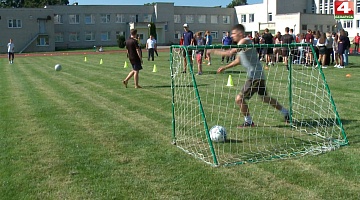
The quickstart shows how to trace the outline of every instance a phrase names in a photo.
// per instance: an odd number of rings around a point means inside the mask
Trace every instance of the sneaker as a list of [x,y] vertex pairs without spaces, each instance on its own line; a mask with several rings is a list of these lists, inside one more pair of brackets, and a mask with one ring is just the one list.
[[322,68],[329,68],[326,66],[322,66]]
[[245,122],[241,125],[237,127],[239,128],[243,128],[250,127],[254,127],[255,126],[253,122],[249,123],[247,122]]
[[195,75],[202,75],[204,73],[201,72],[199,72]]
[[346,68],[343,66],[337,65],[339,66],[336,68]]
[[338,68],[339,65],[335,64],[334,67],[334,68]]
[[206,65],[210,66],[212,64],[210,62]]

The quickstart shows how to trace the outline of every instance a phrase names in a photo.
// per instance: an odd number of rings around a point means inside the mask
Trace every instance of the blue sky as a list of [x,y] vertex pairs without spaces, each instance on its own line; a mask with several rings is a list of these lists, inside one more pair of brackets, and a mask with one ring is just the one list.
[[[79,5],[142,5],[146,3],[159,2],[174,2],[175,6],[202,6],[206,7],[219,6],[225,7],[233,0],[107,0],[103,1],[95,0],[69,0],[70,5],[71,4],[78,1]],[[260,3],[263,0],[247,0],[248,4]]]

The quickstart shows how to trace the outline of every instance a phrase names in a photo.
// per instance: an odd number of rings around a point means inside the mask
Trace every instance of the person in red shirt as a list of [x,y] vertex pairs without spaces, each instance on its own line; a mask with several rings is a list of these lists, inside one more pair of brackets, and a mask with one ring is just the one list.
[[183,45],[184,43],[184,39],[182,35],[179,41],[179,45]]
[[354,37],[353,42],[355,46],[354,49],[354,53],[356,54],[360,52],[358,52],[359,48],[360,37],[358,32],[357,35]]

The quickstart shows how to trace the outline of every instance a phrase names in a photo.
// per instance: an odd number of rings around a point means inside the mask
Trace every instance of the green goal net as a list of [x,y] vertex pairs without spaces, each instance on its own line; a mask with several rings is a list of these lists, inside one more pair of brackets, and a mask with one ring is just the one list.
[[[294,44],[282,45],[274,45],[196,46],[185,46],[173,45],[170,49],[170,64],[172,99],[172,140],[174,144],[185,152],[213,166],[241,164],[292,158],[308,155],[316,155],[334,150],[349,143],[324,74],[314,49],[312,45],[304,44]],[[274,57],[273,63],[266,65],[263,61],[263,69],[266,76],[267,93],[289,110],[291,122],[285,124],[283,115],[271,106],[261,101],[260,96],[255,94],[251,99],[247,101],[255,127],[238,128],[244,121],[244,116],[241,115],[239,107],[235,102],[235,98],[240,92],[247,78],[245,67],[237,66],[219,74],[215,71],[221,66],[221,57],[212,55],[212,65],[202,63],[203,75],[197,75],[197,58],[190,52],[198,50],[209,50],[214,49],[225,50],[230,48],[255,48],[259,49],[266,48],[273,48],[288,49],[288,65],[283,64],[284,56]],[[209,130],[216,125],[226,128],[226,140],[222,142],[215,142],[211,140]],[[182,73],[185,66],[187,73]]]

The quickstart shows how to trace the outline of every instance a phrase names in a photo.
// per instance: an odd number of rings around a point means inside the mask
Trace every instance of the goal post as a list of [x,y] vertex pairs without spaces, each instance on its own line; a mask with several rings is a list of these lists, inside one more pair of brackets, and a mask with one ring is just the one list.
[[[299,157],[306,155],[315,155],[331,151],[348,144],[346,134],[329,87],[313,46],[308,44],[293,44],[230,45],[188,46],[172,45],[170,49],[170,68],[172,99],[172,143],[187,153],[213,166],[241,164]],[[241,66],[237,66],[220,74],[216,72],[221,65],[221,57],[212,55],[212,65],[203,67],[203,75],[197,75],[197,66],[199,62],[191,56],[190,52],[200,50],[209,50],[214,49],[225,50],[230,48],[245,49],[279,48],[284,50],[288,49],[288,55],[276,57],[277,61],[269,65],[263,63],[263,71],[266,77],[266,90],[268,94],[289,110],[290,118],[290,123],[285,123],[282,114],[271,106],[263,101],[262,97],[256,94],[247,101],[255,125],[254,127],[238,128],[244,121],[244,116],[241,115],[239,106],[235,102],[235,98],[240,92],[247,79],[247,74],[245,68]],[[210,138],[209,130],[216,125],[224,126],[227,133],[227,140],[223,142],[213,142]],[[284,57],[288,58],[286,67],[283,61]]]

